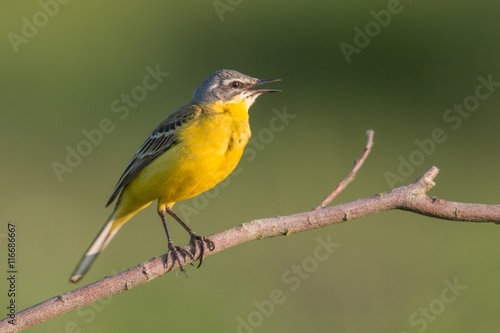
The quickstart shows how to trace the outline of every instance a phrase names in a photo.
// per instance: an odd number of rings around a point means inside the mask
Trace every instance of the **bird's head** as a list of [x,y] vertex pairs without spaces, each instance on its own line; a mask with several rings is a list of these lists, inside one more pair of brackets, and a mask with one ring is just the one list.
[[265,93],[278,92],[282,90],[268,89],[258,89],[252,90],[253,87],[266,83],[280,81],[280,79],[256,79],[233,70],[222,69],[216,72],[211,75],[198,86],[194,92],[193,97],[193,102],[200,104],[207,104],[217,102],[238,104],[245,103],[247,109],[253,104],[257,97]]

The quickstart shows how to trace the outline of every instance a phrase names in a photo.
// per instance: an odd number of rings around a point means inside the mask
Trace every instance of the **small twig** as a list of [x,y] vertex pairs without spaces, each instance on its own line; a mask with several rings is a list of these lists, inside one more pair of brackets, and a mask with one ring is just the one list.
[[327,196],[324,199],[320,204],[316,206],[313,210],[321,209],[327,206],[338,194],[342,192],[347,185],[354,179],[356,174],[363,164],[370,152],[373,145],[373,141],[374,131],[368,129],[366,133],[368,138],[365,148],[362,155],[360,159],[356,160],[352,169],[348,176],[341,181],[338,185],[336,189]]

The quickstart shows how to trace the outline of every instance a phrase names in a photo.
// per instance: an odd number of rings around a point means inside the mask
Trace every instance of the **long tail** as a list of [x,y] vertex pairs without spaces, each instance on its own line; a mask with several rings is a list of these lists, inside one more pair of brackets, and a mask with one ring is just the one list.
[[99,253],[105,249],[105,248],[115,235],[123,224],[130,218],[132,214],[116,219],[117,212],[115,210],[103,227],[78,264],[70,278],[71,282],[76,282],[80,280],[85,274],[89,269],[92,264],[97,257]]

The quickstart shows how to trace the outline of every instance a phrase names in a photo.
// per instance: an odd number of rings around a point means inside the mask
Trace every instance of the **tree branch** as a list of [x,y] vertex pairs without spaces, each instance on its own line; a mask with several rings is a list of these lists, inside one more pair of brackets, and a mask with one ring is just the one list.
[[[424,175],[411,184],[380,194],[331,207],[285,216],[261,219],[245,223],[219,233],[211,235],[210,239],[215,243],[215,250],[204,254],[209,256],[246,242],[300,232],[348,221],[365,216],[389,210],[403,210],[431,217],[456,221],[483,222],[492,222],[500,225],[500,205],[492,205],[452,202],[434,197],[430,197],[425,194],[435,185],[434,180],[438,173],[437,167],[431,167]],[[155,258],[115,275],[106,277],[101,280],[47,300],[22,311],[16,314],[16,325],[8,324],[9,317],[4,319],[0,322],[0,332],[17,332],[79,307],[137,286],[159,277],[172,270],[178,268],[169,252],[168,254]],[[185,264],[193,262],[189,258],[185,258]]]

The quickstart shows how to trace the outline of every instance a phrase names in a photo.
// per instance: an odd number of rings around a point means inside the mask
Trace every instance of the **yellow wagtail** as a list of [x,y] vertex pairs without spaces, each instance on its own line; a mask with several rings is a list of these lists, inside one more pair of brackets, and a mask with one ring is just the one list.
[[166,213],[174,218],[190,235],[190,244],[196,247],[200,246],[200,266],[203,260],[205,246],[213,251],[214,245],[212,241],[194,232],[171,210],[175,202],[193,197],[212,188],[227,177],[235,168],[251,135],[248,111],[250,107],[261,94],[281,91],[272,89],[251,90],[252,87],[265,83],[279,81],[279,79],[258,79],[250,77],[233,70],[224,69],[214,73],[201,83],[194,92],[191,102],[179,108],[158,125],[139,149],[128,164],[113,191],[107,205],[118,199],[113,212],[79,263],[71,277],[71,282],[76,282],[82,278],[98,255],[108,244],[124,223],[141,210],[148,206],[153,200],[157,200],[157,210],[162,222],[168,241],[168,248],[183,271],[178,251],[192,258],[193,254],[173,244],[166,223]]

